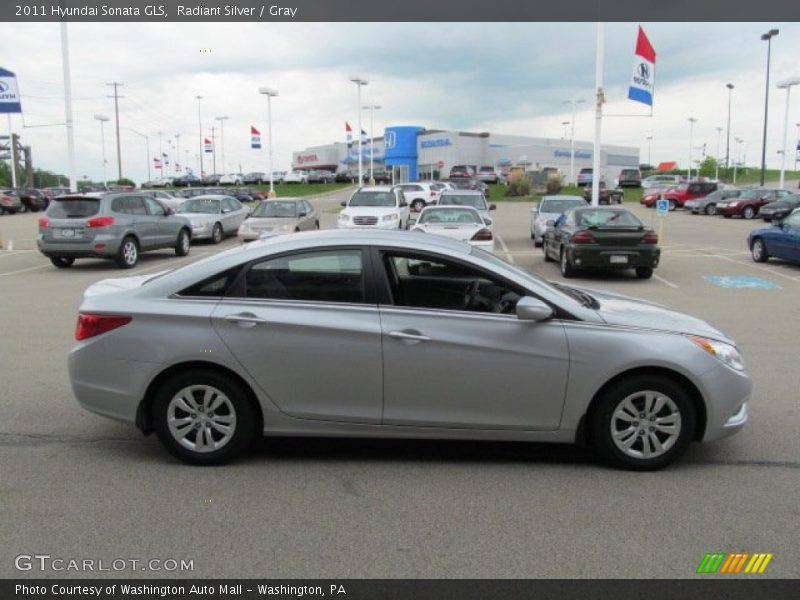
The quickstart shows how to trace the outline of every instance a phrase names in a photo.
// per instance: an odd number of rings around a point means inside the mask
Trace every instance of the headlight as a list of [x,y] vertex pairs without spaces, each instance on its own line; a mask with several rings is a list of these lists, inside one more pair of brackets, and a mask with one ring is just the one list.
[[346,222],[349,221],[349,215],[348,215],[344,213],[340,213],[338,217],[338,220],[342,222]]
[[293,231],[293,229],[292,225],[288,224],[287,224],[280,226],[280,231],[286,232]]
[[737,349],[733,346],[725,343],[697,336],[689,336],[690,340],[702,349],[714,356],[730,367],[738,371],[744,371],[745,367],[743,360]]
[[207,221],[200,221],[195,224],[194,228],[201,229],[207,227],[209,223],[209,221],[205,220]]
[[382,219],[384,221],[391,221],[398,220],[399,218],[399,214],[395,213],[391,213],[393,214],[384,215]]

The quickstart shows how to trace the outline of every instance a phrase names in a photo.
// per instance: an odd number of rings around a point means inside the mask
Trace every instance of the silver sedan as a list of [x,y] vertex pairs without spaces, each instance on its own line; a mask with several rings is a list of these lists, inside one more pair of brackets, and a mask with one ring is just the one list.
[[202,195],[185,200],[178,208],[176,213],[189,219],[192,225],[192,240],[209,239],[215,244],[220,243],[226,235],[237,235],[239,227],[248,215],[250,210],[234,198],[223,195]]
[[629,297],[547,282],[469,244],[423,233],[373,230],[296,233],[243,245],[167,273],[101,281],[88,289],[80,307],[75,346],[69,355],[69,372],[76,399],[88,410],[138,426],[145,434],[154,431],[172,454],[191,463],[207,464],[225,461],[242,452],[257,435],[280,436],[295,435],[514,440],[589,444],[601,458],[618,467],[639,470],[662,468],[680,456],[692,441],[710,442],[736,432],[746,424],[752,385],[734,341],[704,321]]

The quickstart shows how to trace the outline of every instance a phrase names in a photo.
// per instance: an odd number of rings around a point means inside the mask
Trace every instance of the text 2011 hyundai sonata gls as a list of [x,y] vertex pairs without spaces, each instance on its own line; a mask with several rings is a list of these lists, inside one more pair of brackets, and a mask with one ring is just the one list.
[[144,433],[155,431],[168,450],[185,461],[204,464],[222,462],[240,453],[258,434],[587,442],[605,461],[620,467],[642,470],[662,467],[680,456],[692,441],[713,441],[738,431],[747,422],[751,384],[734,341],[703,321],[628,297],[551,284],[465,243],[415,232],[329,231],[280,236],[224,252],[165,274],[105,280],[88,288],[81,306],[76,333],[78,342],[68,357],[73,391],[85,409],[137,425]]

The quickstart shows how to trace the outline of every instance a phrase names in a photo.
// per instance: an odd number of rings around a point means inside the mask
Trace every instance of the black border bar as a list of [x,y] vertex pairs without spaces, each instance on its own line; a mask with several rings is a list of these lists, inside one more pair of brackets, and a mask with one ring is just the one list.
[[[800,2],[792,0],[571,0],[564,2],[554,0],[1,0],[0,5],[0,21],[32,22],[65,20],[72,22],[291,22],[597,22],[785,22],[800,21]],[[294,10],[292,14],[270,14],[271,6]],[[179,5],[189,9],[188,14],[179,15]],[[211,9],[195,14],[191,9]],[[110,15],[108,9],[124,12]]]

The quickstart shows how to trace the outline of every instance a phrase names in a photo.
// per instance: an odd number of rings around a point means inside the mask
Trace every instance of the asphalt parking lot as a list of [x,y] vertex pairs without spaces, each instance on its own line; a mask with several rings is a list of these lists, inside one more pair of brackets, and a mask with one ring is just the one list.
[[[81,410],[72,397],[65,365],[83,289],[99,279],[168,269],[239,243],[229,238],[219,246],[196,244],[187,258],[177,258],[171,250],[145,254],[135,269],[122,273],[110,262],[79,260],[72,269],[58,270],[35,250],[36,214],[0,217],[2,241],[13,240],[13,250],[0,251],[0,286],[3,302],[0,355],[4,393],[0,409],[0,540],[0,577],[82,576],[86,573],[22,573],[14,569],[15,555],[36,552],[64,558],[194,559],[193,573],[121,572],[126,576],[263,577],[643,577],[691,577],[706,552],[772,552],[775,556],[764,577],[800,577],[799,528],[800,455],[797,352],[800,335],[800,267],[773,261],[761,266],[751,261],[745,243],[747,232],[763,223],[675,212],[663,218],[662,261],[653,279],[643,281],[626,272],[579,276],[574,282],[645,298],[707,320],[730,334],[739,344],[755,384],[750,423],[741,434],[706,446],[693,445],[684,459],[665,471],[639,474],[611,470],[594,462],[582,449],[563,446],[491,443],[293,439],[264,441],[244,460],[219,468],[188,467],[171,458],[152,436]],[[522,267],[560,281],[557,265],[545,262],[529,238],[529,203],[501,203],[495,213],[496,252]],[[315,202],[323,212],[322,228],[333,227],[341,193]],[[628,206],[659,230],[656,211]]]

